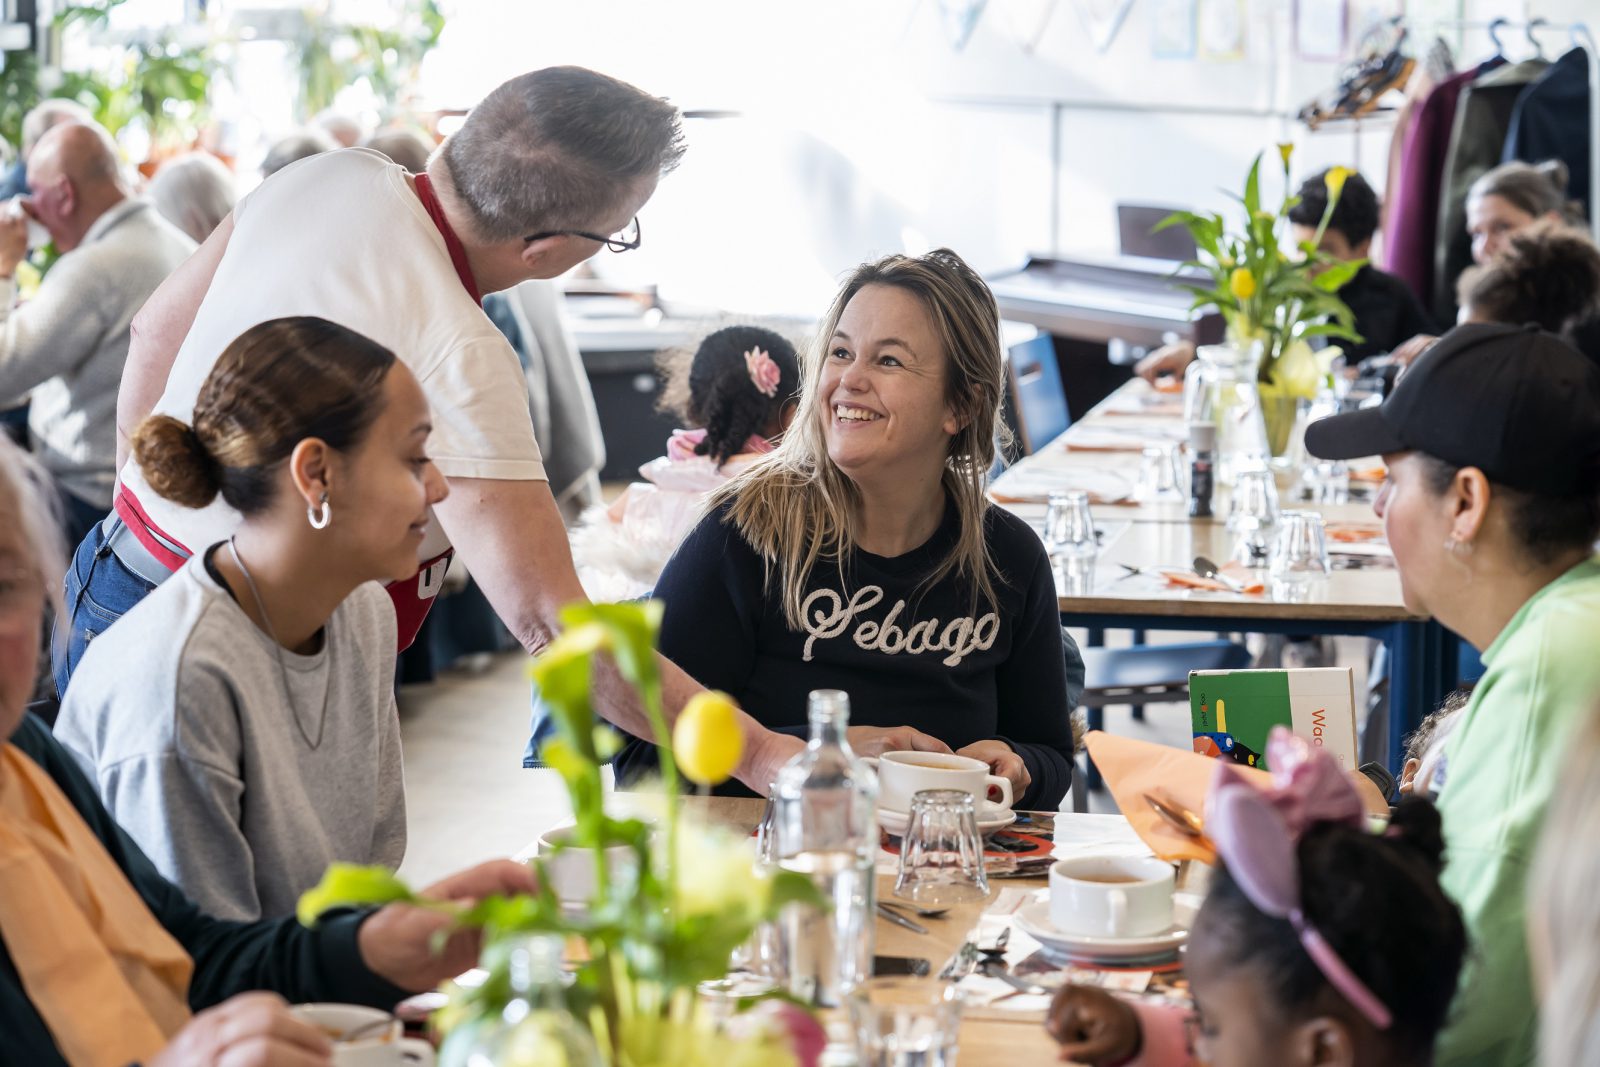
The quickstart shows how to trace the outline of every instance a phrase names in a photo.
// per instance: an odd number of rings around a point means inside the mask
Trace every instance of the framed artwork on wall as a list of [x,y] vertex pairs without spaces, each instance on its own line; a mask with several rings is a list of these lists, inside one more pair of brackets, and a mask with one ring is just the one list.
[[1246,57],[1249,27],[1247,0],[1199,0],[1198,13],[1199,54],[1202,58],[1215,62],[1238,62]]
[[1152,0],[1148,10],[1151,21],[1151,55],[1157,59],[1191,59],[1195,57],[1198,43],[1197,0]]
[[1346,42],[1347,20],[1346,0],[1295,0],[1293,37],[1297,59],[1312,61],[1335,61],[1343,57]]

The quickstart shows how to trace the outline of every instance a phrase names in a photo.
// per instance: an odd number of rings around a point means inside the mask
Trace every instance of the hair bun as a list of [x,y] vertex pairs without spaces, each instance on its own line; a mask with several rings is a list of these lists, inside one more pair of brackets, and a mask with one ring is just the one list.
[[1536,164],[1535,168],[1538,173],[1548,179],[1556,190],[1563,195],[1567,193],[1570,183],[1570,172],[1566,163],[1559,159],[1550,159]]
[[1417,797],[1404,797],[1392,811],[1386,836],[1390,840],[1419,855],[1435,873],[1442,870],[1445,850],[1441,818],[1437,809],[1430,801]]
[[222,468],[190,425],[166,415],[155,415],[146,419],[135,432],[132,442],[132,452],[139,462],[146,482],[161,496],[186,507],[200,508],[210,504],[221,490]]

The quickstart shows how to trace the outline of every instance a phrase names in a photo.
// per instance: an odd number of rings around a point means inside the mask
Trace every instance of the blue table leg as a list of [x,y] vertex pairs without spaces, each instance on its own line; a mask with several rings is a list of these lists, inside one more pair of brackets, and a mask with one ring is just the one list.
[[[1432,706],[1429,701],[1429,690],[1438,688],[1438,637],[1426,631],[1438,625],[1431,622],[1398,622],[1389,629],[1389,746],[1384,761],[1398,778],[1405,753],[1405,739],[1416,729]],[[1434,657],[1429,657],[1429,644],[1434,645]]]

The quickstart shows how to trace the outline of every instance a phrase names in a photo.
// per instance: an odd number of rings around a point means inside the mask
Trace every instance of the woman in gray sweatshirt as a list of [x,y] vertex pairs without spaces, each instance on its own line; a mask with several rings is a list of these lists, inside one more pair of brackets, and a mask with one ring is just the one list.
[[406,846],[402,760],[392,681],[397,637],[393,606],[379,583],[413,575],[432,506],[446,495],[444,480],[428,460],[429,410],[417,380],[387,349],[326,319],[276,319],[253,327],[230,345],[203,384],[189,420],[153,415],[135,433],[133,447],[156,492],[188,507],[207,507],[218,496],[243,519],[235,535],[214,545],[157,546],[192,553],[176,574],[93,642],[66,692],[55,735],[89,773],[106,807],[165,874],[210,914],[239,921],[287,914],[332,860],[398,866]]

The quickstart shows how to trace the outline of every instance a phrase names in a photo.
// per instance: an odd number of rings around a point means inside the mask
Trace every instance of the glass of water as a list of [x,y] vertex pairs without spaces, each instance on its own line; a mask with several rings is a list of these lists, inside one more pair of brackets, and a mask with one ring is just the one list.
[[961,996],[952,983],[929,978],[874,978],[859,986],[850,999],[851,1022],[855,1033],[860,1067],[954,1067],[961,1013]]
[[1043,533],[1043,539],[1048,552],[1053,560],[1068,559],[1081,559],[1094,556],[1098,553],[1098,544],[1087,492],[1067,491],[1049,493]]
[[1180,467],[1179,451],[1175,443],[1168,442],[1147,447],[1143,450],[1139,490],[1139,498],[1148,503],[1186,503],[1187,495],[1181,487],[1184,481]]
[[1310,511],[1285,511],[1281,517],[1273,547],[1269,573],[1273,599],[1292,601],[1303,600],[1314,584],[1327,578],[1330,572],[1330,563],[1326,545],[1324,521],[1320,514]]
[[894,895],[921,905],[948,905],[987,899],[989,889],[985,872],[982,839],[978,830],[974,797],[966,791],[945,789],[918,791],[913,797],[906,831],[903,840]]
[[1272,543],[1273,533],[1278,517],[1278,500],[1273,474],[1269,469],[1257,468],[1239,472],[1234,485],[1226,527],[1240,538],[1240,556],[1243,561],[1252,564],[1266,562]]

